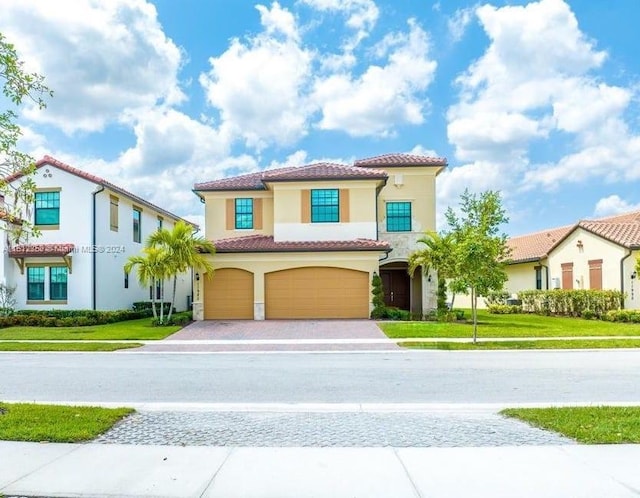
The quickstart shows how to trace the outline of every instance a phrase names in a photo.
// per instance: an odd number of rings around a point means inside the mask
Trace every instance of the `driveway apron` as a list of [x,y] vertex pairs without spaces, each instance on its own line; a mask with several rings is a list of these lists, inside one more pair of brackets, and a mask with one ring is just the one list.
[[399,350],[398,346],[387,338],[374,321],[368,320],[273,320],[263,321],[241,320],[219,321],[196,321],[163,340],[128,352],[226,352],[321,351],[354,351]]

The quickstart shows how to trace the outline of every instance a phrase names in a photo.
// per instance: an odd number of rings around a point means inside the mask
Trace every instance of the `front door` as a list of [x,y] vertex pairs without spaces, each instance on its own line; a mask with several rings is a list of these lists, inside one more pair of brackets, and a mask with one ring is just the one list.
[[380,275],[383,284],[385,305],[405,310],[410,310],[410,277],[405,270],[399,269],[397,270],[380,270]]

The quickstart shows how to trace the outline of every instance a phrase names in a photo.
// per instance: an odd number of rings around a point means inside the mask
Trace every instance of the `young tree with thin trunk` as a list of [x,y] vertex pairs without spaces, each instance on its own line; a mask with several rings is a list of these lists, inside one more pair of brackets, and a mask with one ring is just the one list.
[[[31,235],[39,235],[38,231],[30,220],[35,197],[35,183],[32,178],[35,171],[35,164],[33,158],[17,150],[17,144],[21,134],[21,129],[15,122],[18,116],[16,110],[10,108],[0,112],[0,194],[3,198],[4,202],[0,210],[4,221],[2,229],[6,230],[9,243],[17,243]],[[44,98],[53,95],[52,91],[44,85],[44,78],[38,74],[25,72],[23,62],[19,58],[14,46],[0,32],[0,80],[3,95],[15,109],[28,101],[40,109],[47,107]],[[15,178],[13,182],[6,181]]]
[[167,319],[170,320],[175,301],[178,275],[184,273],[190,268],[202,269],[210,278],[214,270],[205,253],[213,254],[215,250],[214,244],[200,236],[194,236],[194,227],[181,220],[175,224],[171,230],[160,229],[150,235],[146,243],[148,247],[161,249],[166,252],[169,264],[167,278],[172,279],[172,291],[171,304]]
[[446,211],[446,216],[455,264],[453,275],[453,282],[456,287],[467,291],[471,296],[473,323],[473,342],[477,343],[477,295],[486,295],[490,290],[500,291],[508,278],[505,268],[510,252],[508,247],[506,234],[500,232],[500,227],[509,221],[497,191],[489,191],[476,195],[466,190],[461,196],[460,215],[450,208]]

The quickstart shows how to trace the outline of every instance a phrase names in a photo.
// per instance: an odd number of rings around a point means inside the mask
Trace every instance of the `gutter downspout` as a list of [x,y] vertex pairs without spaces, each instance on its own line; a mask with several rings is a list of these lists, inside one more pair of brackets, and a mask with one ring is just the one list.
[[[629,248],[627,254],[621,259],[620,264],[620,288],[624,296],[625,289],[624,288],[624,264],[625,260],[631,256],[633,252],[633,248]],[[624,301],[623,299],[622,308],[624,308]]]
[[92,191],[92,310],[96,310],[96,297],[97,293],[96,270],[96,253],[97,255],[96,247],[97,243],[96,236],[96,195],[101,192],[105,190],[103,185],[99,185],[93,193]]

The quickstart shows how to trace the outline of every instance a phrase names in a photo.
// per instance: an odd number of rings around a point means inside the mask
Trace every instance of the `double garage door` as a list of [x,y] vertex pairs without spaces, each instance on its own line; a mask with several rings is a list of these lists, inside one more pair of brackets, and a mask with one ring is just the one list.
[[[368,273],[349,269],[329,267],[308,267],[291,269],[267,273],[265,277],[265,314],[267,319],[355,318],[367,318],[369,313],[369,282]],[[253,274],[237,269],[221,269],[216,272],[211,280],[205,280],[204,301],[205,319],[253,319]]]

